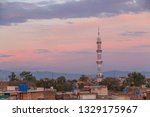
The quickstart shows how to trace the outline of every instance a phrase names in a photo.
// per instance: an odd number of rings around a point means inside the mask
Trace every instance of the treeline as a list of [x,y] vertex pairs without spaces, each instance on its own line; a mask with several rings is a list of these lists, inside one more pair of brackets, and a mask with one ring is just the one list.
[[145,87],[150,88],[150,79],[146,79],[146,77],[140,73],[136,72],[132,72],[130,73],[129,73],[127,78],[123,78],[117,79],[119,78],[113,78],[109,77],[103,80],[100,84],[101,85],[107,85],[109,90],[122,91],[125,87],[129,86],[131,87],[136,86],[134,87],[139,87],[143,85],[145,85]]
[[30,88],[35,87],[40,87],[49,88],[53,87],[54,88],[58,91],[71,91],[72,89],[73,86],[74,88],[74,84],[78,81],[74,80],[65,80],[67,79],[63,76],[61,76],[55,79],[47,78],[40,79],[36,79],[36,77],[32,75],[33,74],[29,71],[24,71],[22,72],[18,75],[17,75],[13,72],[8,76],[9,78],[9,85],[19,85],[20,83],[24,83],[28,84]]
[[[83,75],[78,79],[80,80],[67,80],[64,76],[60,76],[60,77],[54,79],[50,78],[36,79],[36,77],[34,77],[30,71],[24,71],[17,75],[13,72],[8,76],[9,78],[9,85],[18,85],[21,83],[25,83],[29,85],[29,87],[40,87],[49,88],[53,87],[54,88],[58,91],[71,91],[76,88],[81,89],[85,88],[83,87],[89,85],[94,85],[96,79],[92,79],[85,75]],[[140,73],[136,72],[131,72],[133,73],[129,73],[127,78],[113,78],[109,77],[102,80],[103,81],[98,84],[101,85],[105,85],[107,86],[109,90],[113,90],[122,91],[123,89],[124,88],[128,86],[136,86],[138,87],[144,85],[149,88],[150,88],[150,79],[146,79],[145,76]]]

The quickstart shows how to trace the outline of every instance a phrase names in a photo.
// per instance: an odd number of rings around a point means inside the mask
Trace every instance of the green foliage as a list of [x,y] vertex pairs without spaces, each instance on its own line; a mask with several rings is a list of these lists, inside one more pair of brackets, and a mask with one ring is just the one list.
[[24,71],[19,74],[21,75],[17,77],[17,76],[14,72],[10,73],[12,74],[8,76],[9,78],[9,83],[7,83],[11,86],[15,86],[13,85],[18,86],[19,86],[19,84],[23,83],[27,84],[31,87],[35,87],[36,82],[36,78],[33,76],[32,75],[32,74],[33,73]]
[[13,71],[11,74],[12,75],[7,76],[9,77],[9,81],[17,81],[18,80],[16,75]]
[[79,78],[80,81],[87,82],[89,79],[90,78],[84,75],[80,75],[82,76]]
[[71,91],[71,88],[72,86],[70,81],[66,81],[66,78],[63,76],[61,76],[57,78],[56,81],[55,87],[57,91]]
[[119,83],[120,81],[118,79],[114,78],[105,78],[104,81],[103,79],[101,83],[100,81],[100,85],[104,85],[108,86],[108,90],[119,90],[120,88]]
[[24,72],[20,73],[20,77],[24,80],[31,82],[37,81],[36,80],[36,79],[32,74],[31,72],[27,71],[22,71]]
[[127,81],[127,85],[134,86],[140,86],[144,84],[145,84],[145,76],[140,73],[134,72],[130,73],[128,75]]
[[55,87],[57,91],[71,91],[72,85],[68,84],[56,84],[56,87]]
[[63,76],[61,76],[56,79],[57,84],[64,84],[66,82],[66,78]]
[[45,79],[41,79],[36,81],[36,86],[38,87],[42,87],[46,88],[55,87],[56,81],[54,79],[50,79],[46,78]]
[[41,87],[48,88],[53,87],[58,91],[71,91],[72,85],[72,83],[69,79],[68,82],[64,76],[61,76],[56,79],[50,79],[48,78],[37,80],[36,85],[37,87]]
[[[34,77],[30,71],[24,71],[19,74],[21,76],[18,76],[18,79],[15,73],[13,71],[9,77],[10,81],[9,82],[10,85],[19,85],[21,83],[25,83],[29,85],[29,87],[41,87],[48,88],[53,87],[58,91],[63,91],[61,92],[65,91],[63,92],[68,91],[72,91],[74,85],[75,87],[76,85],[78,81],[78,80],[65,80],[67,79],[63,76],[61,76],[55,79],[52,79],[46,78],[38,80]],[[77,86],[77,87],[81,89],[85,86],[83,85],[90,83],[89,81],[89,77],[85,76],[87,75],[82,75],[79,79],[80,83],[82,83]]]

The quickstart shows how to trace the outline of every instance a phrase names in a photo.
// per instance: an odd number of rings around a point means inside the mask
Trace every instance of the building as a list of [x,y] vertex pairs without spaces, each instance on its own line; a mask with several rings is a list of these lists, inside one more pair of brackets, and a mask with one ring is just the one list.
[[6,81],[0,81],[0,91],[6,91],[7,90],[8,82]]
[[55,96],[56,92],[54,91],[29,91],[27,92],[19,92],[18,95],[19,99],[22,100],[55,100]]
[[100,36],[99,28],[98,27],[98,32],[97,45],[97,51],[96,49],[97,55],[97,61],[96,59],[97,67],[97,82],[101,82],[102,80],[103,75],[102,74],[102,55],[101,42],[102,44]]
[[97,95],[93,93],[94,94],[90,93],[84,94],[85,93],[81,94],[80,93],[79,99],[82,100],[96,100],[97,96]]
[[97,95],[106,96],[108,95],[108,90],[107,86],[90,86],[91,92],[92,93],[96,93]]

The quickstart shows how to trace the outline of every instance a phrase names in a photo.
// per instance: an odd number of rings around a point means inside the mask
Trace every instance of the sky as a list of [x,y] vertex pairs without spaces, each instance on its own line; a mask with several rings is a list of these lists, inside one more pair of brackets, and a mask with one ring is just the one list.
[[9,70],[32,70],[49,71],[71,73],[97,73],[96,56],[96,42],[98,34],[98,26],[100,29],[100,35],[102,42],[102,46],[103,54],[102,52],[103,66],[102,64],[103,71],[117,70],[126,71],[150,71],[150,4],[150,0],[0,0],[0,69]]

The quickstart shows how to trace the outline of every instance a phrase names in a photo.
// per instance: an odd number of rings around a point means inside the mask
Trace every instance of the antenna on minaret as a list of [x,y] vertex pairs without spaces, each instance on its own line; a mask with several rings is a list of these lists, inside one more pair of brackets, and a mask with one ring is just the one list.
[[98,29],[98,38],[100,35],[99,26]]
[[102,43],[100,38],[100,34],[99,27],[98,28],[98,32],[97,45],[97,51],[96,49],[97,55],[97,61],[96,59],[97,67],[97,82],[101,82],[103,77],[102,72],[102,61],[103,63],[102,58],[102,54],[101,43]]

